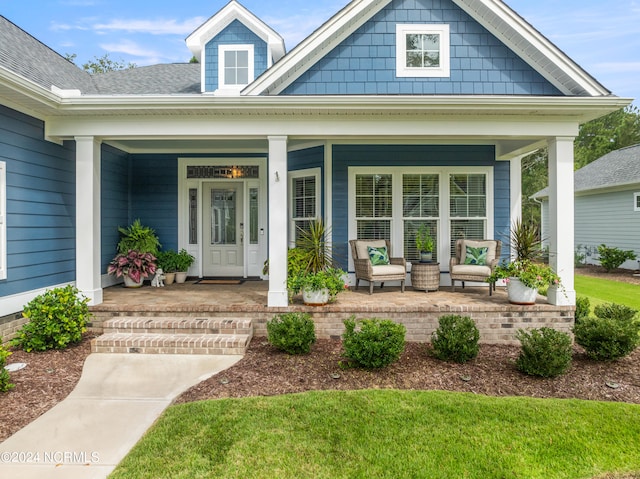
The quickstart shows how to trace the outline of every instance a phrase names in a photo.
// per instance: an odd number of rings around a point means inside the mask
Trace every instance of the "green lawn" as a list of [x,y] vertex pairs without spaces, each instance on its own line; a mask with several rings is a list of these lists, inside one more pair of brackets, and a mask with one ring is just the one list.
[[341,392],[312,392],[296,395],[203,401],[170,407],[109,478],[278,478],[418,478],[441,479],[542,478],[591,478],[607,472],[640,471],[640,406],[623,403],[607,403],[573,400],[547,400],[528,398],[501,398],[437,391],[366,390]]
[[640,286],[621,282],[580,275],[578,269],[575,279],[575,288],[578,296],[585,296],[589,298],[592,307],[598,304],[612,302],[626,305],[640,311]]

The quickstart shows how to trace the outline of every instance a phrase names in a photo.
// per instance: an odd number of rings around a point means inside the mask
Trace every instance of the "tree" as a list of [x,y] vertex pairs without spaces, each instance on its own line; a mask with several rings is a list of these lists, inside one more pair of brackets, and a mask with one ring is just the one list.
[[640,112],[636,106],[630,106],[589,122],[581,126],[579,134],[575,142],[575,169],[578,169],[614,150],[640,143]]
[[[136,68],[136,64],[130,62],[126,64],[123,59],[117,61],[110,58],[109,53],[106,53],[100,57],[94,56],[93,59],[82,65],[83,69],[91,74],[98,74],[113,71]],[[72,63],[75,63],[78,54],[73,54],[65,53],[65,58]]]
[[[579,133],[574,144],[574,169],[578,169],[614,150],[640,143],[640,110],[634,106],[627,107],[581,125]],[[540,206],[529,197],[548,185],[548,152],[545,147],[522,159],[523,218],[540,224]]]

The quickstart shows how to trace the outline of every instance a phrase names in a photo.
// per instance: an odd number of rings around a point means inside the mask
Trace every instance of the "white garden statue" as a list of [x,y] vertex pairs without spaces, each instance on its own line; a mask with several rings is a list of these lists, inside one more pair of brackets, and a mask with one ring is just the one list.
[[165,276],[163,270],[160,268],[158,268],[151,282],[151,286],[156,287],[163,287],[165,286],[164,282]]

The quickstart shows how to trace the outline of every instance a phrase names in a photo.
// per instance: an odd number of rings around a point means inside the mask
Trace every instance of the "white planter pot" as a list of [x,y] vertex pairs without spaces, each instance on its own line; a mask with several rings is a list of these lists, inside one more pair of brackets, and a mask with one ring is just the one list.
[[176,283],[184,283],[186,280],[187,276],[187,272],[176,272],[175,275],[175,279]]
[[430,263],[432,262],[433,254],[432,252],[420,252],[420,262],[423,263]]
[[521,305],[531,305],[535,304],[537,296],[537,289],[525,286],[518,278],[512,277],[508,279],[507,288],[508,299],[510,303]]
[[312,306],[319,306],[327,304],[329,300],[329,290],[326,288],[319,290],[303,290],[302,295],[304,304]]
[[123,275],[125,287],[130,288],[138,288],[142,286],[143,284],[143,280],[145,280],[141,277],[139,282],[136,282],[128,276],[125,275],[124,277]]

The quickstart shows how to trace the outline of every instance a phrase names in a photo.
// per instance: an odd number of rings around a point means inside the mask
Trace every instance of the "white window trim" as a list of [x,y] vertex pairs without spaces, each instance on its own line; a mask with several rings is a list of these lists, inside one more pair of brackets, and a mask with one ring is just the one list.
[[[492,239],[495,227],[494,210],[494,177],[493,168],[489,167],[410,167],[348,167],[348,231],[349,239],[355,239],[357,235],[357,223],[355,208],[356,174],[393,174],[393,216],[391,220],[391,242],[394,255],[402,256],[403,244],[402,240],[403,230],[399,224],[404,220],[402,208],[402,174],[439,174],[440,196],[440,211],[438,237],[438,256],[442,270],[448,270],[448,259],[451,255],[449,226],[451,218],[449,212],[449,175],[457,173],[474,174],[486,174],[487,188],[487,198],[486,235],[487,239]],[[355,269],[350,255],[349,260],[350,272]]]
[[293,206],[292,204],[294,191],[294,180],[298,178],[311,176],[315,176],[315,185],[316,205],[315,218],[316,220],[320,219],[321,209],[321,169],[319,168],[302,169],[288,172],[288,185],[289,197],[287,202],[288,204],[288,210],[289,232],[288,236],[289,240],[289,247],[291,248],[295,247],[295,223],[293,215]]
[[[227,44],[218,46],[218,90],[216,90],[216,94],[221,95],[237,95],[249,84],[256,78],[254,78],[255,70],[254,44]],[[248,51],[248,84],[236,84],[228,85],[224,82],[225,78],[225,64],[224,60],[226,51]]]
[[634,204],[633,202],[634,207],[634,211],[639,212],[640,212],[640,192],[636,193],[634,193]]
[[7,247],[6,224],[6,162],[2,161],[0,164],[0,280],[7,279]]
[[[450,27],[446,24],[396,24],[396,77],[450,77]],[[440,37],[440,67],[422,68],[410,68],[406,66],[406,34],[438,34]]]

